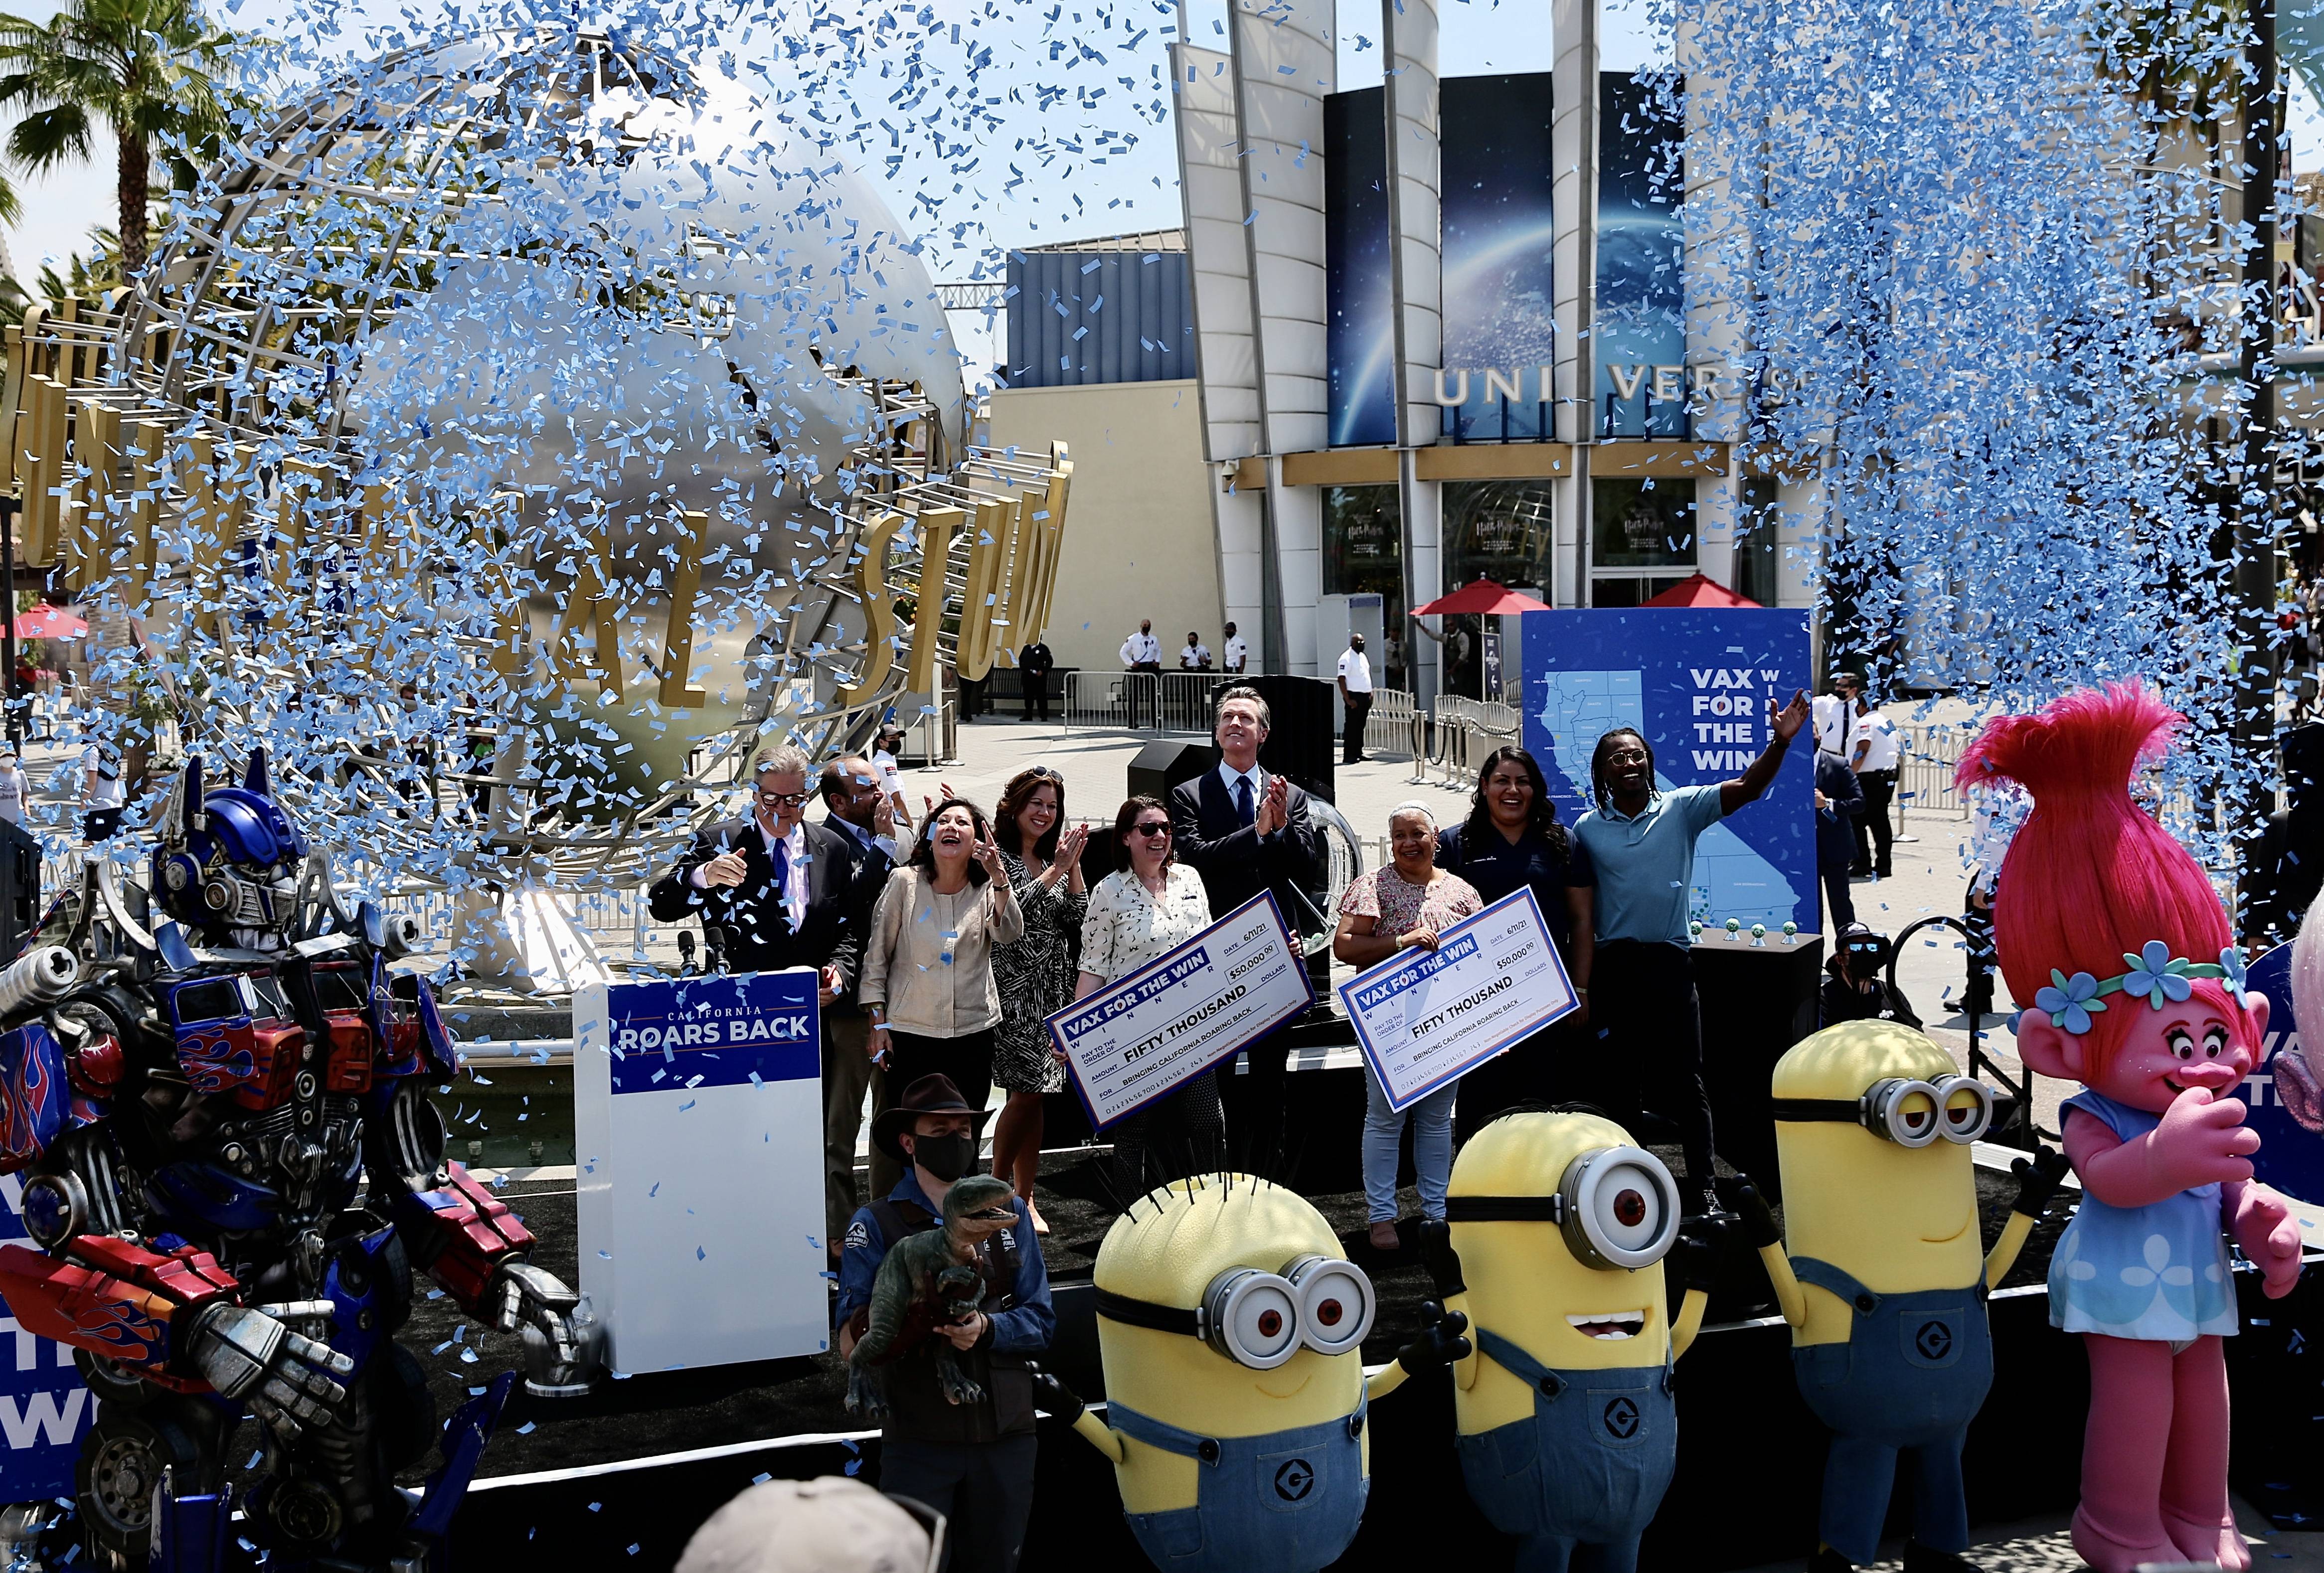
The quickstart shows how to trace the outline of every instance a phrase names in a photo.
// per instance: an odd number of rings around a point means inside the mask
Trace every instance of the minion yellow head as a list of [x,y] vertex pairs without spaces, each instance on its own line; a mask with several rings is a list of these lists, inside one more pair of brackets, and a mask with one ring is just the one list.
[[1325,1219],[1303,1197],[1262,1180],[1234,1173],[1183,1181],[1139,1199],[1110,1228],[1095,1264],[1100,1341],[1109,1399],[1155,1420],[1219,1437],[1259,1435],[1317,1424],[1354,1412],[1363,1384],[1360,1348],[1375,1309],[1371,1284],[1345,1257]]
[[1951,1058],[1922,1033],[1891,1022],[1858,1021],[1826,1028],[1797,1044],[1777,1062],[1771,1083],[1789,1253],[1829,1261],[1879,1293],[1960,1287],[1976,1281],[1982,1256],[1970,1144],[1991,1120],[1990,1093],[1959,1072]]
[[[1504,1116],[1485,1126],[1461,1152],[1452,1173],[1447,1208],[1451,1237],[1468,1291],[1465,1305],[1473,1324],[1508,1338],[1553,1368],[1591,1370],[1662,1365],[1671,1344],[1662,1258],[1675,1237],[1680,1209],[1676,1187],[1666,1169],[1617,1124],[1595,1113],[1531,1111]],[[1530,1394],[1517,1383],[1517,1394],[1530,1413]]]

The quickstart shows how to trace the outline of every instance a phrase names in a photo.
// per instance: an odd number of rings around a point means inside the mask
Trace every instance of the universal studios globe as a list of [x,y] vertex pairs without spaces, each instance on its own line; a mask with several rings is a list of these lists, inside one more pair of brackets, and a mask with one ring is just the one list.
[[[558,841],[597,845],[595,871],[628,878],[687,823],[685,783],[706,752],[788,730],[813,744],[856,741],[899,685],[900,662],[870,680],[878,628],[855,588],[869,503],[934,476],[959,454],[964,407],[959,363],[926,269],[877,195],[828,152],[794,152],[770,107],[650,46],[555,27],[476,36],[391,55],[332,83],[249,137],[169,235],[121,316],[116,356],[142,393],[170,411],[195,411],[249,454],[254,511],[305,508],[374,547],[317,566],[314,612],[268,656],[293,684],[320,680],[319,666],[354,661],[441,700],[499,670],[511,697],[499,719],[532,780],[586,784],[516,814],[503,854],[554,866]],[[346,615],[352,591],[383,574],[429,581],[374,627]],[[434,619],[466,630],[414,667],[394,661]],[[413,522],[415,548],[382,559],[375,546],[387,519]],[[913,549],[910,529],[872,543],[903,583]],[[694,561],[700,577],[694,615],[674,630],[669,612]],[[285,501],[301,467],[337,470],[308,501]]]

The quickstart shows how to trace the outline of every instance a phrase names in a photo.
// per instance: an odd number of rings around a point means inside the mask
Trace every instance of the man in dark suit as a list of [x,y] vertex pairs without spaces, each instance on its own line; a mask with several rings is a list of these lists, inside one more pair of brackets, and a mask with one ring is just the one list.
[[678,862],[650,891],[650,909],[656,921],[668,924],[699,915],[721,970],[746,972],[812,965],[822,973],[821,998],[825,1007],[853,987],[863,939],[850,912],[854,866],[846,843],[831,830],[804,823],[808,765],[805,754],[788,744],[761,747],[752,759],[752,814],[718,822],[702,832]]
[[[884,1076],[868,1054],[868,1022],[851,983],[847,991],[824,1012],[823,1091],[827,1246],[836,1258],[848,1224],[859,1205],[853,1174],[854,1156],[868,1093],[875,1108],[881,1104]],[[824,825],[845,844],[852,869],[852,924],[857,935],[869,935],[872,913],[888,876],[903,857],[895,832],[893,806],[881,789],[879,773],[865,758],[849,755],[825,764],[817,784],[828,814]],[[901,1178],[902,1166],[875,1145],[871,1161],[872,1197],[886,1196]]]
[[1046,722],[1050,719],[1048,680],[1055,665],[1054,658],[1048,648],[1038,637],[1019,652],[1018,662],[1022,685],[1023,705],[1026,718]]
[[[1284,777],[1261,769],[1257,758],[1272,720],[1267,702],[1254,689],[1237,685],[1220,696],[1214,735],[1222,763],[1174,788],[1171,802],[1176,856],[1201,874],[1214,921],[1270,888],[1291,930],[1329,922],[1329,915],[1316,915],[1324,905],[1328,870],[1323,842],[1311,817],[1306,793]],[[1279,1153],[1286,1045],[1263,1039],[1247,1048],[1249,1068],[1241,1095],[1232,1100],[1244,1106],[1243,1130],[1230,1132],[1248,1162],[1265,1164]]]

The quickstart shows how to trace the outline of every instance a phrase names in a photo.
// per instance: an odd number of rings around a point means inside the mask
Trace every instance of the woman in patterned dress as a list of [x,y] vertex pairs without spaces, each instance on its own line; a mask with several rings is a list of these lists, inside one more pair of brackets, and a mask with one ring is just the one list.
[[[1360,970],[1379,965],[1406,948],[1436,949],[1440,930],[1482,909],[1484,902],[1467,881],[1435,866],[1437,834],[1433,809],[1419,802],[1406,802],[1391,811],[1389,822],[1393,862],[1351,881],[1342,897],[1333,951],[1338,960]],[[1370,1218],[1369,1241],[1380,1252],[1399,1250],[1396,1202],[1400,1139],[1406,1120],[1411,1120],[1416,1183],[1425,1219],[1443,1219],[1452,1158],[1452,1120],[1459,1083],[1449,1082],[1399,1112],[1389,1108],[1388,1096],[1367,1061],[1368,1105],[1362,1145],[1362,1172]]]
[[1044,1018],[1072,1001],[1075,979],[1074,949],[1088,903],[1080,860],[1087,832],[1084,827],[1064,825],[1064,780],[1055,770],[1038,765],[1021,771],[1008,783],[995,813],[995,834],[1010,885],[1024,915],[1024,937],[993,951],[993,968],[1002,1009],[993,1060],[993,1078],[1010,1094],[992,1130],[992,1173],[1012,1182],[1038,1235],[1050,1232],[1033,1200],[1043,1134],[1043,1094],[1063,1088],[1064,1072]]
[[[1157,960],[1211,924],[1208,899],[1199,873],[1174,860],[1170,813],[1157,798],[1140,796],[1124,802],[1112,831],[1116,869],[1091,892],[1083,928],[1077,1000]],[[1224,1120],[1213,1072],[1204,1072],[1152,1104],[1112,1126],[1115,1182],[1125,1201],[1160,1183],[1222,1165],[1225,1149]]]

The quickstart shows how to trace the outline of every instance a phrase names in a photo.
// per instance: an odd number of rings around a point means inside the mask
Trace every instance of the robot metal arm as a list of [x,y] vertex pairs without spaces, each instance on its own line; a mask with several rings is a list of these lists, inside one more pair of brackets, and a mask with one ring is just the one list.
[[309,1427],[332,1425],[348,1395],[342,1381],[355,1372],[354,1361],[286,1328],[286,1320],[330,1313],[329,1302],[252,1307],[237,1303],[241,1285],[207,1253],[189,1246],[161,1254],[116,1235],[81,1235],[63,1242],[61,1260],[17,1245],[0,1246],[0,1293],[23,1330],[103,1356],[164,1388],[194,1394],[208,1390],[247,1403],[263,1421],[290,1440]]
[[586,1392],[599,1365],[600,1329],[580,1296],[555,1276],[525,1260],[536,1242],[520,1219],[458,1163],[446,1163],[442,1179],[434,1190],[405,1190],[398,1195],[394,1219],[415,1264],[451,1294],[466,1312],[500,1331],[522,1331],[527,1364],[527,1389],[537,1396],[570,1396]]

